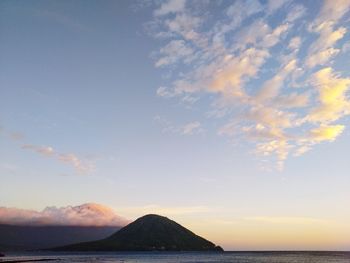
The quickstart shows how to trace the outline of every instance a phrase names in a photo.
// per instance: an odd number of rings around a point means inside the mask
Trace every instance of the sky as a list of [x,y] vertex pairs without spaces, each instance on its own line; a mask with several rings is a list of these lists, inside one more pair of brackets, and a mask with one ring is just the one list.
[[350,108],[349,90],[350,86],[350,0],[301,1],[295,0],[257,0],[211,1],[201,0],[107,1],[77,0],[73,1],[3,0],[0,4],[0,204],[3,209],[17,209],[35,217],[47,207],[65,211],[86,203],[93,203],[114,211],[119,217],[132,220],[147,213],[162,213],[228,250],[295,249],[350,250],[349,168],[348,153],[350,146],[349,120]]

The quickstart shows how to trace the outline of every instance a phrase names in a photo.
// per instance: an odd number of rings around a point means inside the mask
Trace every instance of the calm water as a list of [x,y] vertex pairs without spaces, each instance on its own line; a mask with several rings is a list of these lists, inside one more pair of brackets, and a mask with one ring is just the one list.
[[18,262],[27,260],[50,259],[56,259],[53,261],[48,262],[95,262],[110,263],[114,262],[133,263],[167,262],[170,263],[191,263],[195,262],[210,263],[222,262],[227,263],[288,263],[350,263],[350,252],[225,252],[223,253],[118,253],[84,254],[12,254],[0,259],[0,262],[9,262],[14,261]]

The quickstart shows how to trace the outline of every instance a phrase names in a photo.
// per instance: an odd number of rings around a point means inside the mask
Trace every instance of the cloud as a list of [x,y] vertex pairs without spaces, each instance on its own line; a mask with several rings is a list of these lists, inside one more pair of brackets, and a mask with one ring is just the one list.
[[309,29],[313,32],[319,34],[318,39],[311,45],[309,49],[309,53],[306,59],[306,64],[310,69],[318,65],[323,65],[339,53],[341,49],[334,48],[334,46],[339,40],[343,38],[347,31],[346,27],[340,27],[336,28],[337,24],[341,19],[350,9],[350,2],[347,0],[325,0],[323,5],[319,14],[313,23],[311,23]]
[[[227,137],[231,141],[243,139],[255,148],[251,151],[260,157],[263,163],[270,162],[281,171],[288,156],[300,156],[315,147],[318,143],[331,142],[340,136],[346,127],[340,120],[349,114],[349,101],[347,94],[349,87],[349,78],[341,77],[341,73],[332,68],[332,63],[341,50],[337,45],[347,32],[346,27],[341,24],[343,18],[350,8],[350,2],[342,0],[318,2],[320,10],[316,17],[306,16],[308,10],[301,2],[296,4],[292,1],[242,1],[238,0],[228,5],[218,13],[213,12],[204,2],[200,8],[194,8],[190,0],[177,11],[158,16],[154,20],[160,32],[153,34],[157,38],[162,32],[162,45],[156,57],[155,65],[163,70],[169,69],[169,77],[162,86],[157,89],[157,95],[164,98],[183,101],[196,102],[197,109],[204,109],[205,122],[219,117],[221,125],[216,125],[216,133]],[[163,131],[181,134],[186,133],[186,125],[178,126],[169,121],[162,121]],[[198,127],[190,123],[188,127]],[[274,17],[273,24],[270,16]]]
[[315,123],[321,123],[325,124],[336,121],[341,118],[345,116],[350,114],[350,102],[348,98],[346,93],[350,88],[350,78],[341,78],[334,72],[332,68],[328,67],[320,70],[313,75],[312,80],[314,85],[317,90],[318,94],[318,105],[313,108],[310,112],[305,118],[305,120]]
[[90,162],[84,160],[84,161],[76,156],[75,154],[71,153],[65,154],[67,153],[60,153],[54,150],[53,147],[49,146],[40,146],[29,144],[24,144],[21,148],[26,150],[30,150],[39,154],[43,156],[53,158],[58,161],[68,164],[74,168],[77,172],[82,173],[88,173],[94,170],[94,164]]
[[322,7],[319,15],[317,19],[316,20],[316,24],[318,24],[326,20],[330,21],[334,21],[336,22],[340,20],[350,9],[350,2],[347,0],[325,0]]
[[170,13],[174,13],[182,11],[184,9],[186,2],[186,0],[169,0],[167,1],[162,3],[160,7],[154,11],[154,14],[157,16],[162,16],[166,15]]
[[306,65],[311,68],[312,68],[318,65],[323,65],[333,57],[338,54],[340,50],[339,49],[329,48],[328,49],[322,50],[309,55],[306,61]]
[[52,146],[38,145],[31,144],[27,143],[23,144],[25,137],[22,133],[11,131],[6,130],[0,127],[0,132],[3,131],[4,135],[13,141],[22,144],[20,149],[31,151],[45,157],[54,159],[58,161],[69,165],[73,167],[75,171],[81,174],[86,174],[94,171],[95,167],[94,163],[88,160],[84,160],[73,153],[61,153],[55,150]]
[[197,121],[190,122],[183,125],[174,125],[169,121],[166,119],[159,116],[157,116],[153,119],[162,126],[162,131],[166,133],[173,133],[178,134],[185,135],[189,136],[190,135],[200,134],[204,132],[204,130],[201,126],[201,123]]
[[226,33],[229,31],[234,29],[240,25],[246,19],[255,14],[263,11],[263,7],[261,3],[257,0],[237,0],[239,1],[234,1],[234,3],[230,6],[228,8],[226,12],[226,15],[232,19],[228,26],[227,24],[221,28],[221,32],[219,33]]
[[293,59],[292,59],[285,65],[270,79],[265,82],[262,87],[259,91],[256,99],[260,101],[263,100],[265,101],[276,97],[279,95],[279,91],[281,87],[284,83],[285,78],[292,72],[296,69],[297,60]]
[[58,207],[48,207],[39,212],[37,211],[12,208],[0,207],[0,224],[22,225],[43,226],[55,225],[70,226],[125,226],[129,221],[119,216],[111,208],[98,204],[92,203],[89,203],[78,206],[71,206],[56,208]]
[[336,125],[330,126],[322,125],[318,128],[312,129],[310,132],[310,139],[314,141],[320,142],[321,141],[334,141],[343,131],[345,127],[344,125]]
[[293,22],[299,19],[305,15],[306,13],[306,8],[302,5],[294,5],[288,13],[286,20],[286,21],[291,22]]
[[94,165],[83,161],[74,154],[72,153],[68,153],[70,154],[60,154],[56,157],[62,162],[67,163],[74,167],[76,171],[81,172],[79,173],[84,173],[92,171],[94,169]]
[[54,155],[54,151],[52,147],[48,146],[39,146],[27,144],[26,144],[22,146],[22,149],[31,150],[36,152],[42,155],[46,156],[50,156]]
[[308,94],[304,94],[290,93],[292,94],[285,95],[281,95],[277,97],[273,100],[273,104],[277,106],[279,108],[298,108],[305,107],[308,105],[309,101],[310,98]]
[[[269,55],[267,51],[250,48],[241,53],[239,57],[227,56],[221,61],[216,61],[211,65],[201,70],[202,74],[199,71],[196,75],[207,78],[206,86],[209,92],[213,92],[236,97],[244,97],[245,94],[242,88],[246,78],[254,77]],[[201,83],[202,79],[198,79],[196,80],[198,87]]]
[[301,38],[299,37],[293,37],[290,41],[288,47],[288,48],[292,50],[292,51],[297,50],[300,48],[301,42]]
[[183,126],[181,130],[184,135],[193,135],[193,134],[201,132],[201,126],[200,122],[196,121],[194,122],[192,122],[187,124]]
[[186,64],[187,61],[187,63],[191,61],[191,56],[194,52],[191,47],[187,46],[184,40],[173,40],[160,50],[161,58],[158,59],[155,64],[156,67],[160,67],[178,62],[179,60],[183,60]]
[[1,134],[5,136],[13,141],[17,142],[21,141],[25,139],[25,135],[22,133],[14,131],[7,130],[6,128],[0,125],[0,136]]

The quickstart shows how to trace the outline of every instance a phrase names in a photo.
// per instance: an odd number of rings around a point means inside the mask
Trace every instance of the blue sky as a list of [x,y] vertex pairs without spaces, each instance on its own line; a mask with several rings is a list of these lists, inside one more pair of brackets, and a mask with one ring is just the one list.
[[[0,177],[0,206],[39,210],[49,206],[63,206],[94,202],[112,207],[121,215],[131,219],[150,212],[164,213],[228,248],[250,249],[289,248],[324,249],[349,249],[349,184],[347,155],[350,144],[348,127],[350,108],[348,93],[350,87],[349,64],[350,38],[348,30],[350,22],[350,4],[349,0],[303,1],[282,0],[266,1],[176,1],[0,1]],[[217,225],[217,232],[207,229]],[[304,240],[298,245],[295,240],[300,238]]]

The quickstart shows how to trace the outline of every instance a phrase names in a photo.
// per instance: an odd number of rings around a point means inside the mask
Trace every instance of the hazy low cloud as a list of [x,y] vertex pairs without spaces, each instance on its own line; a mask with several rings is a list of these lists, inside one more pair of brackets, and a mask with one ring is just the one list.
[[56,208],[58,207],[48,207],[41,211],[26,210],[22,209],[12,208],[0,207],[0,224],[23,225],[31,225],[35,226],[46,225],[44,226],[53,225],[76,226],[123,226],[130,222],[116,214],[111,208],[99,204],[91,203],[78,206],[71,206]]

